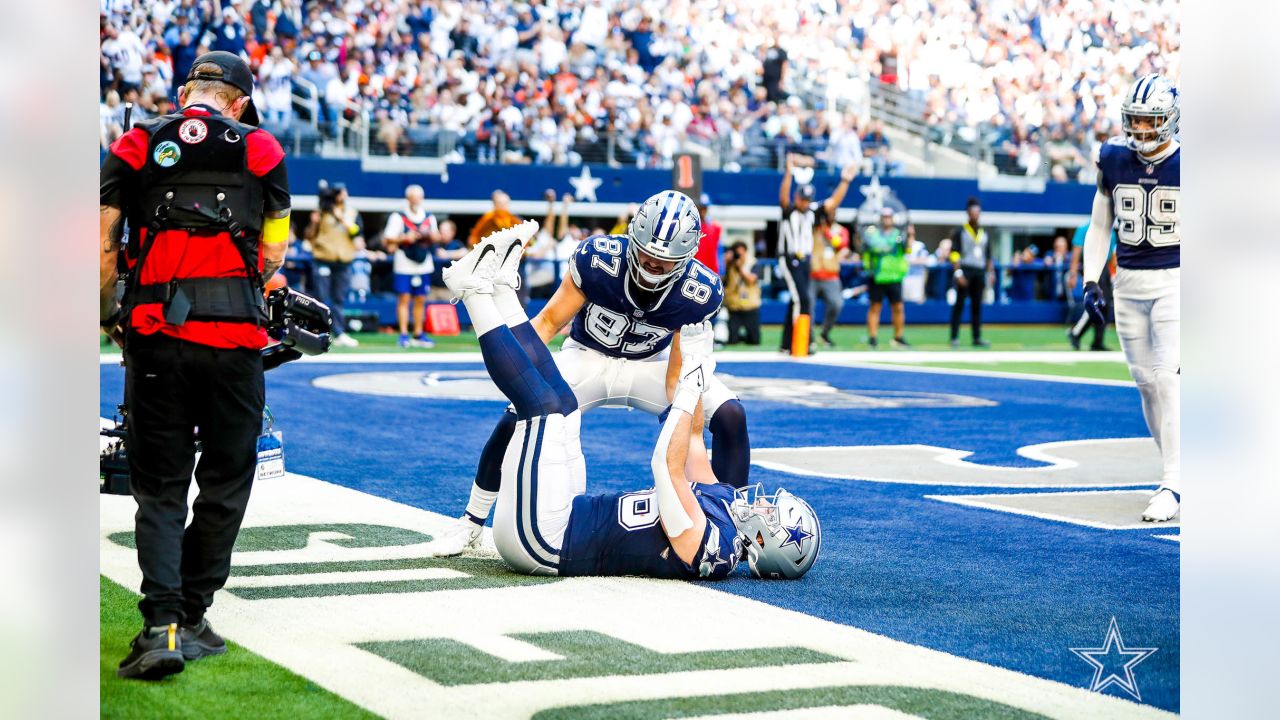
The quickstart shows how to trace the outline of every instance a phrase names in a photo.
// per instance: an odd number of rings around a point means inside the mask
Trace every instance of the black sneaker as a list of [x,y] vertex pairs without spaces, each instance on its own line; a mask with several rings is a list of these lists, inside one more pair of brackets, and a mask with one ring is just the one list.
[[828,348],[834,348],[835,344],[826,334],[822,334],[820,337],[821,342],[823,347]]
[[1080,337],[1075,335],[1073,331],[1069,329],[1066,334],[1070,343],[1074,350],[1080,350],[1081,346]]
[[1090,351],[1110,351],[1110,348],[1104,345],[1096,345],[1090,347]]
[[181,650],[186,661],[194,661],[206,656],[224,654],[227,650],[224,639],[213,630],[207,619],[202,619],[199,623],[193,626],[184,625],[181,629]]
[[869,337],[867,340],[868,345],[873,348],[878,347],[878,339],[875,337]]
[[185,664],[182,643],[182,635],[176,622],[169,625],[146,627],[133,639],[130,653],[118,666],[117,677],[134,679],[157,680],[183,671]]
[[892,346],[896,348],[906,348],[910,347],[910,343],[906,342],[905,337],[901,337],[897,338],[894,338],[892,342]]
[[986,348],[990,348],[991,344],[987,341],[982,339],[975,339],[972,343],[974,347]]

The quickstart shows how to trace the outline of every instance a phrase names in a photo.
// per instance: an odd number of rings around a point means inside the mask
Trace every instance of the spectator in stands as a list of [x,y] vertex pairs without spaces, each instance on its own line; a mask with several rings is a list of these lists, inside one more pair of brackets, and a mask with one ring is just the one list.
[[100,104],[100,148],[105,149],[123,133],[124,117],[125,109],[122,103],[118,92],[114,90],[109,90],[106,95],[105,101]]
[[333,321],[333,344],[340,347],[355,347],[360,343],[347,334],[343,311],[351,282],[351,265],[358,251],[364,250],[363,225],[358,212],[347,205],[347,191],[344,184],[322,185],[319,191],[320,207],[312,213],[305,236],[311,247],[314,261],[313,280],[319,299],[331,308]]
[[385,97],[378,101],[375,113],[377,125],[377,139],[383,143],[392,157],[397,157],[409,144],[406,135],[412,109],[409,102],[403,95],[403,90],[397,85],[391,85],[386,90]]
[[299,78],[315,88],[307,88],[308,93],[314,92],[313,98],[317,103],[320,116],[317,121],[327,126],[334,122],[336,118],[332,112],[326,97],[329,84],[332,79],[336,78],[337,74],[333,66],[324,62],[323,54],[318,50],[312,50],[307,56],[307,63],[298,73]]
[[701,193],[698,202],[698,208],[701,220],[702,236],[695,258],[714,272],[720,274],[720,244],[723,227],[709,217],[709,211],[711,207],[711,198],[705,193]]
[[729,332],[727,344],[745,343],[751,345],[760,345],[760,324],[761,288],[754,261],[745,242],[737,241],[730,246],[725,259],[726,268],[723,275],[724,289],[723,305],[729,314],[728,324]]
[[259,85],[265,101],[262,105],[264,121],[277,126],[281,129],[287,128],[292,118],[292,77],[295,71],[292,61],[285,57],[281,46],[275,46],[259,67]]
[[879,119],[874,119],[866,135],[861,140],[861,148],[870,162],[873,175],[880,176],[888,174],[893,166],[890,156],[891,144],[883,129],[883,121]]
[[821,298],[824,303],[824,313],[819,337],[823,345],[829,348],[836,345],[829,335],[837,322],[844,303],[840,276],[842,260],[849,255],[850,241],[848,229],[823,213],[814,227],[809,306],[816,312],[816,299]]
[[[655,143],[650,130],[671,134],[650,110],[677,88],[710,119],[725,121],[716,134],[728,141],[720,159],[723,168],[776,166],[776,154],[756,151],[761,125],[793,95],[802,102],[792,113],[809,152],[823,150],[823,124],[848,108],[865,113],[869,82],[890,82],[884,90],[919,106],[944,141],[996,145],[1000,169],[1089,179],[1092,164],[1038,160],[1037,132],[1047,141],[1057,129],[1085,158],[1113,129],[1092,119],[1118,117],[1119,79],[1154,70],[1176,78],[1180,67],[1178,3],[1170,0],[1085,0],[1069,3],[810,3],[797,6],[765,0],[741,0],[731,16],[715,3],[676,4],[654,18],[655,8],[635,1],[569,0],[533,4],[406,2],[310,2],[265,0],[110,2],[103,4],[104,90],[140,83],[119,41],[140,40],[142,57],[162,42],[172,60],[174,78],[183,78],[203,39],[213,48],[247,53],[255,70],[277,45],[295,66],[309,66],[312,50],[322,53],[324,67],[355,60],[362,68],[364,93],[348,93],[360,106],[351,117],[377,109],[390,86],[400,86],[402,100],[421,87],[430,99],[449,88],[460,105],[497,106],[502,95],[513,97],[519,125],[536,116],[537,100],[549,102],[560,133],[569,115],[575,128],[614,126],[617,162],[651,164],[668,138]],[[614,106],[606,109],[582,90],[598,68],[607,69],[601,85]],[[681,142],[687,137],[700,146],[705,123],[691,129],[677,118],[670,123]],[[1012,147],[1023,145],[1016,159],[1003,142],[1015,123],[1024,127]],[[528,138],[518,139],[512,158],[523,158]],[[551,159],[574,163],[574,152],[562,152]],[[717,99],[731,103],[729,114],[714,108]],[[1125,52],[1078,51],[1102,47],[1125,48]],[[892,162],[874,170],[893,174]]]
[[[437,219],[426,209],[424,189],[418,185],[409,185],[405,191],[406,208],[390,214],[383,235],[384,249],[393,254],[393,288],[397,294],[397,316],[400,347],[431,347],[435,344],[425,332],[425,304],[433,270],[432,249],[440,240]],[[409,336],[409,325],[411,300],[414,334]]]
[[526,250],[526,276],[532,296],[538,290],[540,296],[550,296],[568,270],[568,264],[581,241],[585,236],[581,228],[569,221],[569,210],[575,200],[570,192],[562,195],[559,216],[555,212],[555,190],[547,189],[544,196],[547,200],[547,212],[542,226],[531,247]]
[[222,8],[221,14],[214,13],[218,19],[210,29],[214,39],[208,48],[213,51],[224,51],[239,55],[244,53],[246,45],[246,39],[244,23],[237,10],[233,5],[228,5]]
[[863,154],[861,140],[857,132],[856,119],[852,114],[846,114],[841,121],[833,130],[832,140],[829,150],[829,164],[834,168],[840,168],[852,166],[858,168],[860,173],[863,163]]
[[952,236],[951,261],[956,292],[951,314],[950,331],[950,342],[952,347],[958,347],[959,328],[966,298],[970,300],[971,312],[972,344],[977,347],[990,347],[989,343],[981,338],[981,315],[985,289],[989,282],[993,282],[993,261],[989,239],[985,230],[980,224],[981,204],[977,198],[971,197],[966,204],[967,222],[955,231]]
[[762,69],[761,82],[766,91],[767,101],[775,103],[785,103],[788,97],[783,88],[786,82],[788,54],[779,44],[779,35],[775,32],[770,41],[769,45],[764,48],[761,54],[760,61]]

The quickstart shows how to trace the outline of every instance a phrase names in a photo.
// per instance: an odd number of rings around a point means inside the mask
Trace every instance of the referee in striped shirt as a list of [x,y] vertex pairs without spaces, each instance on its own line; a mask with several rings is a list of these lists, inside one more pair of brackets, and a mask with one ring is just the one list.
[[[840,182],[832,195],[821,203],[814,204],[815,190],[812,185],[802,185],[796,191],[793,202],[791,191],[793,169],[799,165],[812,166],[812,159],[806,156],[798,157],[788,152],[785,172],[780,188],[781,218],[777,251],[779,272],[787,287],[790,298],[789,312],[785,315],[780,351],[790,353],[794,320],[799,314],[811,315],[809,286],[815,226],[825,219],[833,220],[858,169],[854,164],[842,169]],[[810,330],[809,346],[812,353],[812,334]]]

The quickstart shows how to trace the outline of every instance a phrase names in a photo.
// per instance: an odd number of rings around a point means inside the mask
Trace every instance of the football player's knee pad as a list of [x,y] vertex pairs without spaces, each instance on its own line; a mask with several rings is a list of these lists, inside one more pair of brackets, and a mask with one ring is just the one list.
[[1131,366],[1130,371],[1133,378],[1140,390],[1149,387],[1153,386],[1156,380],[1156,375],[1155,371],[1149,368],[1135,366]]
[[713,435],[723,432],[733,433],[739,431],[744,435],[746,434],[746,417],[745,410],[740,401],[736,399],[730,399],[720,404],[714,411],[703,410],[708,413],[709,421],[709,428]]
[[1155,383],[1162,398],[1174,398],[1180,389],[1180,373],[1175,369],[1158,368],[1153,374]]

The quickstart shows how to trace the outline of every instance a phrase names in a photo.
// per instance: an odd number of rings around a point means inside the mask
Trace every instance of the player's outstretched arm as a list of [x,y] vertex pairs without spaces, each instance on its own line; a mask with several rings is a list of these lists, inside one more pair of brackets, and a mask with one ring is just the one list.
[[[701,404],[701,389],[691,380],[687,385],[681,388],[661,432],[651,460],[651,469],[654,477],[656,502],[660,520],[674,551],[686,563],[692,565],[697,555],[707,523],[706,517],[694,496],[684,469],[688,456],[693,409]],[[700,366],[696,372],[701,375]]]
[[703,437],[705,414],[703,403],[699,403],[691,422],[688,454],[684,467],[685,478],[693,483],[714,484],[719,481],[714,473]]
[[566,273],[559,287],[544,307],[531,321],[531,325],[544,342],[549,342],[579,311],[585,303],[586,297],[575,282],[571,273]]

